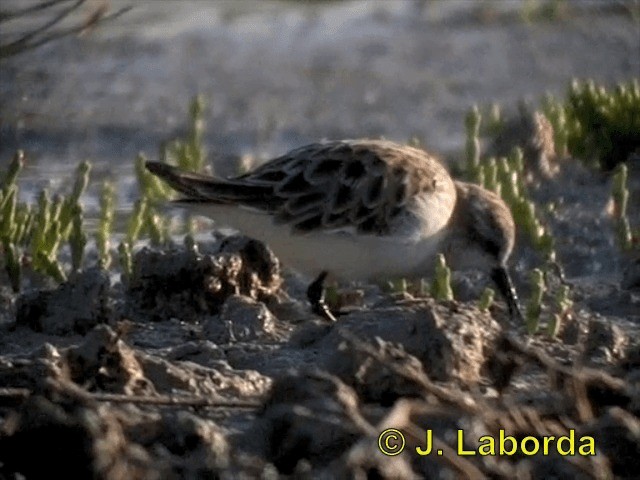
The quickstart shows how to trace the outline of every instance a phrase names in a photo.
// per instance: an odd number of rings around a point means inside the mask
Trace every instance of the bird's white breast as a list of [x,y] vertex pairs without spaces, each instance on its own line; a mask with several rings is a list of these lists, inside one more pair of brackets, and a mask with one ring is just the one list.
[[327,271],[336,277],[347,280],[367,280],[401,276],[410,277],[424,275],[432,264],[434,256],[440,251],[440,244],[446,233],[444,229],[423,238],[418,235],[408,235],[407,231],[397,236],[378,236],[370,235],[360,236],[346,232],[326,232],[320,231],[303,234],[291,234],[291,226],[284,224],[280,225],[274,224],[271,215],[233,206],[214,204],[198,204],[190,203],[189,208],[196,213],[214,219],[221,227],[228,226],[236,229],[246,235],[264,242],[272,249],[284,265],[313,278],[323,271]]

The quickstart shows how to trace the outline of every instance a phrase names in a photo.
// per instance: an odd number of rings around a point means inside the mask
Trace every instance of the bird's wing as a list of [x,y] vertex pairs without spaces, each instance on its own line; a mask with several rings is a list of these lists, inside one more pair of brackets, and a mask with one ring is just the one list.
[[411,204],[416,195],[433,192],[445,182],[452,182],[447,172],[439,163],[421,150],[399,146],[389,142],[369,140],[319,143],[301,147],[271,161],[246,174],[227,180],[181,172],[172,167],[154,162],[147,163],[148,169],[165,180],[175,189],[198,201],[209,201],[238,204],[272,214],[276,222],[288,224],[297,232],[345,230],[362,234],[387,235],[393,230],[394,223],[404,217],[412,215]]

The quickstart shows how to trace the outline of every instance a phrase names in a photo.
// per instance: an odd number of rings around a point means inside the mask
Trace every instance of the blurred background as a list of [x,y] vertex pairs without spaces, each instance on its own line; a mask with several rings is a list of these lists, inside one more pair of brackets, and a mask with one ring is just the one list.
[[496,103],[513,110],[522,99],[537,103],[546,92],[563,97],[572,78],[593,78],[597,83],[612,84],[640,77],[640,3],[636,0],[475,0],[312,1],[234,0],[227,1],[109,0],[4,0],[0,12],[0,171],[6,168],[15,149],[25,149],[28,163],[21,177],[21,195],[30,195],[70,178],[79,160],[93,161],[93,181],[112,176],[127,202],[136,195],[132,164],[138,151],[157,159],[160,144],[185,132],[189,103],[195,95],[203,95],[206,104],[204,142],[217,172],[223,176],[237,172],[239,159],[258,162],[304,144],[326,138],[383,137],[400,142],[418,141],[427,149],[453,162],[464,155],[464,115],[473,104],[484,106]]

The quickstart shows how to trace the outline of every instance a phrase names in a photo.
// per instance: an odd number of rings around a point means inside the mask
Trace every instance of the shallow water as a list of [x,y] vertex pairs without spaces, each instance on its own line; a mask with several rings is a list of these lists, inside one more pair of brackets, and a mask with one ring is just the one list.
[[[597,12],[585,7],[566,20],[526,23],[520,18],[523,2],[485,2],[482,9],[472,9],[467,2],[362,2],[193,1],[180,3],[148,1],[135,2],[115,1],[112,10],[133,3],[134,10],[84,36],[66,38],[0,63],[0,168],[7,164],[14,149],[26,149],[30,161],[22,177],[23,195],[32,196],[44,186],[55,187],[66,179],[78,162],[89,157],[94,163],[94,181],[104,176],[116,176],[125,208],[136,195],[131,175],[132,159],[140,150],[155,158],[160,141],[176,136],[186,125],[186,111],[190,98],[199,92],[209,97],[206,142],[221,174],[234,172],[227,158],[246,153],[264,158],[321,138],[384,137],[403,142],[414,136],[432,151],[454,158],[460,155],[464,140],[463,115],[472,103],[498,102],[512,108],[520,97],[536,100],[546,91],[562,95],[571,77],[592,77],[605,83],[626,80],[640,72],[638,24],[622,9]],[[3,29],[3,38],[25,26],[9,23]],[[28,3],[6,1],[5,8]]]

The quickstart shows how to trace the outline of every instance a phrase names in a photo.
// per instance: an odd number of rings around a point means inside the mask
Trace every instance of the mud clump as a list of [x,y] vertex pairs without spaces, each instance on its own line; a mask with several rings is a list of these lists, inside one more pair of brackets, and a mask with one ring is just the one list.
[[93,401],[52,391],[47,396],[37,395],[27,399],[19,410],[10,415],[4,423],[0,432],[0,463],[6,472],[17,472],[28,478],[49,478],[52,472],[65,478],[100,478],[114,480],[123,478],[136,479],[161,479],[146,450],[127,439],[119,422],[106,405],[98,405]]
[[612,471],[616,478],[630,479],[635,478],[640,470],[640,421],[637,416],[633,415],[618,407],[612,407],[602,416],[580,430],[579,435],[588,435],[598,439],[598,443],[601,453],[614,460],[612,464]]
[[279,263],[271,251],[260,242],[244,237],[235,236],[224,241],[218,254],[201,254],[196,247],[161,251],[144,248],[135,255],[133,262],[133,270],[128,287],[134,309],[159,320],[174,317],[187,321],[197,321],[202,314],[217,314],[228,297],[235,295],[243,295],[259,301],[266,301],[275,297],[279,290],[282,282]]
[[[318,342],[318,346],[324,353],[324,366],[346,381],[351,382],[366,378],[370,356],[344,345],[345,338],[354,338],[362,342],[370,342],[375,339],[376,348],[386,360],[393,363],[400,362],[420,377],[420,369],[432,380],[447,381],[453,380],[470,385],[480,381],[487,355],[493,350],[501,328],[490,315],[473,308],[449,308],[430,299],[399,301],[395,306],[366,311],[354,312],[341,320],[327,335]],[[375,382],[367,381],[363,385],[379,387],[386,384],[379,376]],[[376,366],[380,371],[375,375],[382,375],[385,366]],[[391,344],[402,347],[392,349]],[[384,395],[382,390],[374,396]],[[391,378],[396,375],[389,370]],[[410,357],[417,359],[417,365]]]
[[157,422],[154,429],[155,436],[150,439],[166,449],[162,455],[169,458],[174,472],[178,478],[206,478],[214,471],[225,471],[230,465],[230,447],[227,439],[228,433],[214,422],[205,420],[189,412],[183,411],[181,412],[167,412],[163,414],[161,420]]
[[64,371],[68,372],[70,380],[92,391],[101,391],[133,395],[152,394],[156,392],[152,383],[144,376],[144,372],[136,357],[135,351],[122,340],[113,330],[106,326],[98,326],[91,332],[78,347],[70,348],[65,352],[64,357],[65,362]]
[[276,318],[263,303],[257,302],[249,297],[233,295],[226,300],[221,309],[219,316],[209,318],[203,325],[203,333],[206,338],[218,344],[223,344],[240,341],[249,341],[261,338],[272,338],[276,332]]
[[306,460],[316,467],[323,465],[337,458],[349,448],[366,430],[367,423],[362,417],[358,409],[358,398],[355,392],[336,377],[321,371],[311,371],[304,373],[284,376],[275,381],[269,398],[266,402],[255,434],[264,440],[262,448],[267,458],[283,473],[292,473],[301,460]]
[[[98,323],[78,338],[75,327],[67,327],[65,336],[48,336],[31,328],[7,329],[0,338],[1,347],[13,353],[13,342],[22,345],[19,354],[0,355],[0,475],[40,478],[54,471],[91,478],[175,479],[182,478],[272,478],[287,474],[297,478],[521,478],[578,477],[588,472],[597,478],[634,478],[640,442],[638,435],[640,343],[631,322],[577,312],[560,336],[526,335],[524,325],[510,324],[500,302],[481,313],[476,303],[375,295],[372,305],[352,309],[333,324],[310,315],[300,293],[281,302],[279,266],[262,246],[236,237],[206,255],[194,249],[178,249],[165,253],[143,250],[130,285],[105,291],[118,306],[112,314],[114,326]],[[593,436],[597,455],[532,455],[460,456],[457,449],[476,450],[481,436],[497,439],[503,434],[518,439],[569,436],[572,428],[576,437]],[[393,457],[382,454],[380,435],[389,428],[402,433],[406,452]],[[415,449],[425,447],[427,429],[432,435],[432,446],[443,454],[419,456]],[[222,288],[212,291],[204,288],[216,281]]]
[[[417,398],[425,394],[423,386],[427,381],[427,376],[421,363],[416,357],[407,353],[401,344],[386,342],[378,337],[367,348],[359,342],[354,342],[347,338],[339,345],[337,354],[327,363],[326,368],[337,375],[349,384],[353,385],[360,397],[369,402],[375,402],[385,406],[391,406],[398,398],[409,397]],[[371,356],[371,350],[376,351],[376,356]]]
[[612,361],[623,357],[628,343],[628,339],[622,330],[616,325],[600,320],[594,320],[589,322],[584,354],[589,358],[596,360],[600,359],[608,361]]
[[36,331],[55,335],[82,334],[90,330],[99,323],[107,323],[112,317],[109,274],[103,269],[93,268],[73,276],[54,290],[39,290],[25,293],[18,298],[16,320],[17,325],[24,325]]
[[[634,368],[638,343],[629,336],[625,341],[605,324],[592,323],[584,336],[620,355],[601,356],[602,349],[577,346],[570,347],[507,331],[490,316],[470,304],[419,299],[395,300],[370,309],[350,312],[336,323],[296,322],[283,330],[286,320],[269,319],[265,306],[247,296],[230,295],[217,314],[190,327],[202,330],[201,339],[143,349],[134,342],[144,336],[131,330],[170,332],[174,322],[138,322],[125,331],[98,324],[77,344],[64,347],[45,344],[23,359],[0,359],[0,385],[11,387],[0,390],[0,472],[38,478],[53,470],[93,478],[260,478],[292,475],[301,478],[390,478],[407,479],[448,477],[545,478],[562,475],[572,478],[586,471],[603,478],[611,473],[632,479],[640,440],[637,426],[640,400]],[[459,456],[456,449],[477,450],[479,437],[499,438],[500,432],[515,438],[569,435],[572,427],[577,437],[593,435],[599,455],[564,457],[553,452],[548,456]],[[390,428],[403,433],[406,453],[391,457],[380,453],[380,434]],[[211,322],[229,326],[219,345],[206,338]],[[432,433],[433,448],[443,450],[443,455],[416,455],[415,448],[425,448],[427,429]],[[561,363],[547,353],[564,349],[572,354]],[[582,364],[581,370],[567,365],[566,359]],[[608,372],[626,373],[628,380]]]

